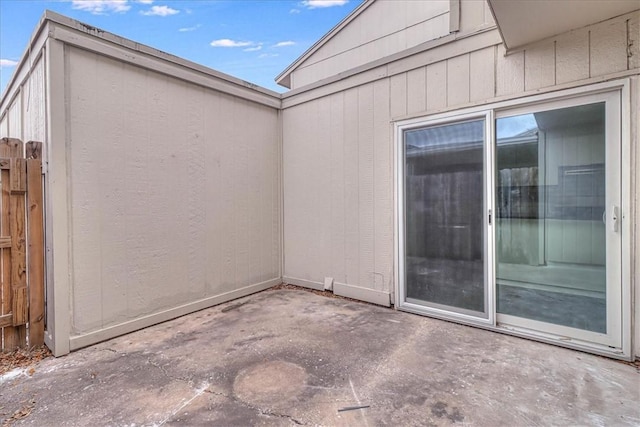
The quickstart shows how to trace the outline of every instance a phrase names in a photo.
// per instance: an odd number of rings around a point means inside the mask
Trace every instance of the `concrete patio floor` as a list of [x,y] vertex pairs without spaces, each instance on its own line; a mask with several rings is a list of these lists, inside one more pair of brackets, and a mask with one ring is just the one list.
[[513,337],[343,299],[329,298],[300,290],[283,289],[266,291],[96,345],[57,359],[46,359],[20,374],[5,375],[0,384],[0,419],[9,417],[21,408],[30,407],[30,414],[15,423],[42,426],[87,425],[95,426],[186,425],[295,425],[410,426],[462,424],[484,426],[567,425],[640,425],[640,375],[636,367],[620,362]]

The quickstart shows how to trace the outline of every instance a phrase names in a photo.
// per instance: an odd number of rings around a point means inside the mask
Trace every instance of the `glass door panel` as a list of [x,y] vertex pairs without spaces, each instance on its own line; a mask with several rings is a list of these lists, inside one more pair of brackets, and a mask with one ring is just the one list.
[[589,104],[500,118],[496,120],[496,250],[497,312],[535,321],[603,334],[607,334],[607,234],[606,219],[608,214],[606,171],[606,103]]
[[486,317],[487,305],[485,282],[484,193],[485,119],[408,130],[404,132],[404,236],[405,296],[407,302],[469,315]]

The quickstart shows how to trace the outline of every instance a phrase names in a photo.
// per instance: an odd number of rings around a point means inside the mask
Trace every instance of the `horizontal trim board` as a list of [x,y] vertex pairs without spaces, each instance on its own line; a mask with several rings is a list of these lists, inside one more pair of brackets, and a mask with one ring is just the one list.
[[337,282],[334,282],[333,289],[334,294],[341,296],[364,301],[375,304],[387,307],[390,307],[390,294],[386,292],[346,284]]
[[295,278],[288,277],[284,276],[283,281],[284,283],[303,287],[316,290],[323,291],[324,289],[324,283]]
[[224,75],[213,70],[178,58],[172,59],[160,57],[152,52],[150,48],[143,50],[141,46],[136,50],[115,42],[84,33],[74,29],[58,26],[49,30],[50,37],[69,45],[103,55],[110,58],[195,84],[277,109],[281,106],[280,95],[275,92],[270,93],[256,85],[246,82]]
[[[394,31],[385,35],[374,38],[368,39],[363,44],[357,45],[327,56],[314,62],[307,63],[312,57],[302,62],[297,70],[302,70],[309,67],[320,64],[324,61],[346,54],[352,54],[352,52],[362,48],[366,49],[367,45],[383,40],[388,37],[396,35],[416,27],[430,22],[449,14],[449,10],[445,10],[424,20]],[[435,39],[430,39],[413,46],[404,49],[399,52],[393,53],[379,59],[385,58],[397,54],[406,50],[410,50],[416,47],[445,37],[450,36],[451,30],[450,32]],[[371,62],[378,61],[376,60],[370,61]]]
[[10,311],[10,313],[6,314],[0,316],[0,328],[3,328],[13,326],[13,315]]
[[462,35],[452,34],[397,53],[317,82],[282,94],[282,109],[287,108],[325,96],[329,95],[408,71],[475,51],[500,44],[501,42],[499,32],[492,27],[475,33]]
[[245,287],[216,296],[203,299],[126,322],[82,335],[72,336],[70,339],[70,350],[73,351],[90,345],[142,329],[198,311],[242,297],[265,290],[282,282],[281,278],[275,278],[267,281]]
[[[333,293],[336,295],[387,307],[391,306],[390,297],[390,293],[347,284],[336,282],[333,283]],[[324,283],[302,279],[287,277],[283,277],[283,282],[287,284],[295,285],[315,290],[324,291]]]

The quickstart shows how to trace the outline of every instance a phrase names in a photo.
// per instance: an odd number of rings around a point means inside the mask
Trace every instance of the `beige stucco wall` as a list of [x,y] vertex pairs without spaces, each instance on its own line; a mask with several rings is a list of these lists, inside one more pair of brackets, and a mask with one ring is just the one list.
[[280,162],[278,109],[238,98],[81,49],[65,46],[66,77],[68,202],[70,307],[72,349],[123,331],[122,325],[169,310],[192,304],[194,309],[233,298],[237,290],[246,293],[280,282],[280,209],[279,174]]
[[[393,120],[432,114],[617,78],[638,75],[640,64],[637,31],[640,11],[621,17],[555,37],[506,56],[496,30],[489,30],[383,65],[376,66],[349,77],[309,90],[301,89],[285,95],[283,102],[284,200],[285,211],[284,274],[286,281],[312,287],[320,287],[326,277],[357,288],[361,297],[366,300],[370,294],[360,288],[390,293],[394,291],[393,266],[394,241],[393,142]],[[631,98],[637,109],[624,119],[637,129],[638,82],[634,80],[636,87]],[[635,155],[631,170],[636,170],[638,137],[637,130],[632,133],[632,145]],[[634,234],[632,251],[626,265],[633,264],[639,234]],[[636,328],[636,354],[640,353],[640,328]],[[636,260],[632,283],[639,283]],[[640,324],[640,309],[635,309],[636,324]],[[630,46],[631,57],[627,56],[628,41],[633,40]],[[630,190],[637,195],[637,185]]]

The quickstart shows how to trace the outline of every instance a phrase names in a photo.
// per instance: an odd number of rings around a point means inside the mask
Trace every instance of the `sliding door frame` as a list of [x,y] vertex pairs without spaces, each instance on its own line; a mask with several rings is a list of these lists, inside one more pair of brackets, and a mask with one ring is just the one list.
[[496,321],[499,326],[525,331],[531,334],[550,334],[551,336],[566,337],[575,341],[604,346],[606,348],[620,348],[622,344],[622,321],[620,309],[622,305],[622,284],[621,269],[622,247],[622,231],[619,226],[617,232],[610,232],[613,206],[619,207],[622,203],[622,188],[621,151],[622,145],[620,119],[620,94],[616,91],[609,91],[569,98],[559,99],[520,107],[503,109],[496,112],[496,119],[511,117],[540,112],[545,112],[600,103],[605,103],[605,154],[606,192],[605,211],[606,219],[605,228],[606,258],[605,262],[606,274],[605,281],[606,323],[607,333],[601,333],[501,313],[496,313]]
[[[491,142],[493,138],[492,130],[493,112],[489,110],[480,111],[458,114],[451,114],[427,119],[396,123],[395,131],[396,135],[396,185],[397,234],[398,242],[396,249],[398,253],[397,264],[399,274],[397,304],[399,309],[419,314],[426,314],[433,317],[460,322],[466,324],[482,326],[495,326],[495,304],[493,268],[494,262],[493,253],[494,241],[493,224],[488,225],[493,204],[493,192],[488,190],[493,187],[493,148]],[[484,124],[483,153],[483,240],[483,266],[484,312],[482,316],[472,314],[467,310],[453,308],[449,310],[440,305],[426,302],[419,304],[407,301],[406,291],[405,240],[405,152],[404,135],[406,131],[468,122],[482,119]]]
[[[631,166],[631,111],[630,80],[626,78],[586,86],[534,95],[392,122],[394,129],[394,223],[395,307],[400,310],[475,326],[512,335],[533,339],[561,346],[626,360],[632,359],[632,283],[631,278],[633,229]],[[495,115],[507,110],[532,109],[537,104],[550,104],[587,96],[615,92],[619,99],[620,171],[620,211],[621,255],[618,264],[621,280],[619,313],[614,314],[620,323],[619,338],[606,345],[578,339],[568,339],[565,335],[542,332],[535,330],[496,323],[495,234],[494,230],[495,218],[489,226],[489,208],[495,216]],[[474,317],[406,302],[406,291],[404,258],[405,254],[404,191],[405,179],[404,172],[404,131],[438,124],[452,124],[474,118],[485,118],[485,155],[486,159],[485,170],[485,278],[487,319]]]

